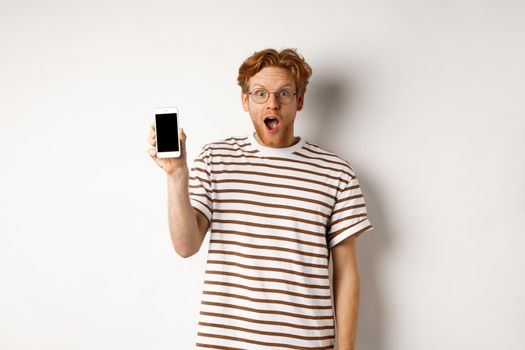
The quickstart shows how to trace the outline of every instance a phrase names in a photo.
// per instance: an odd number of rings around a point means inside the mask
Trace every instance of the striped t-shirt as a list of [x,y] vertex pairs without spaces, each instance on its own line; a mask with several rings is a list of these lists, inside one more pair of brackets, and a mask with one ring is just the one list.
[[253,133],[205,144],[190,170],[189,192],[191,205],[209,219],[210,238],[196,340],[196,347],[211,349],[333,349],[335,336],[335,317],[330,290],[329,267],[330,249],[349,236],[355,237],[373,228],[368,218],[364,199],[354,170],[345,160],[302,138],[295,144],[286,148],[271,148],[259,144]]

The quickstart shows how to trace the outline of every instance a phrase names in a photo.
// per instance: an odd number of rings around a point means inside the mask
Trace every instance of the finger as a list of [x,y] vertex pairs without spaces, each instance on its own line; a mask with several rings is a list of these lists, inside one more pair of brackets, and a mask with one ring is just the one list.
[[181,150],[184,151],[186,150],[186,134],[184,132],[183,128],[180,128],[179,132],[181,143]]
[[149,155],[154,159],[156,159],[157,153],[155,149],[153,148],[149,148],[148,151]]
[[156,142],[156,137],[154,132],[150,132],[150,135],[148,136],[147,141],[150,145],[155,146]]
[[155,147],[156,145],[156,139],[153,137],[149,137],[148,140],[148,142],[150,145]]

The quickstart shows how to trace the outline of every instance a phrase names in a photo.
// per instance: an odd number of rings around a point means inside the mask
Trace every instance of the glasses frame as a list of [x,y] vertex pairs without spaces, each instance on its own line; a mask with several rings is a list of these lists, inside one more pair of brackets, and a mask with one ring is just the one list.
[[[248,92],[254,102],[255,103],[259,104],[263,104],[267,102],[269,99],[271,94],[274,94],[280,104],[284,104],[285,105],[291,103],[293,99],[286,103],[282,103],[278,95],[276,94],[284,90],[294,91],[290,89],[281,89],[277,91],[273,92],[271,92],[268,90],[264,88],[256,88],[251,91]],[[268,93],[265,101],[261,102],[259,102],[255,101],[253,94],[254,90],[255,92],[257,90],[263,90],[267,92]],[[297,89],[296,91],[292,93],[292,96],[297,96]]]

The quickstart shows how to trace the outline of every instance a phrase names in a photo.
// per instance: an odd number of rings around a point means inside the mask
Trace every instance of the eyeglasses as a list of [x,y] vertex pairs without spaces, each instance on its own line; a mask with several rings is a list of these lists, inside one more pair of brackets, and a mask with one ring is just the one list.
[[270,95],[274,94],[279,102],[279,103],[283,104],[287,104],[291,102],[296,94],[292,90],[288,89],[282,89],[276,92],[270,92],[267,90],[262,88],[258,88],[249,92],[254,102],[260,104],[264,103],[268,100]]

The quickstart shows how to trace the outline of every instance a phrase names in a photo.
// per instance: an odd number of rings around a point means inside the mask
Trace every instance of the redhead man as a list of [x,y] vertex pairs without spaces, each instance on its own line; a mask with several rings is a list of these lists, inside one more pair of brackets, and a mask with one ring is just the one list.
[[[356,237],[373,228],[368,218],[364,199],[355,171],[347,161],[294,133],[296,114],[304,107],[306,87],[313,70],[295,49],[266,49],[249,56],[239,68],[238,81],[243,109],[248,112],[254,127],[252,132],[215,141],[205,145],[189,170],[186,159],[186,134],[180,129],[182,154],[180,158],[159,159],[155,155],[156,134],[152,124],[149,141],[152,147],[148,151],[152,158],[167,174],[169,201],[168,205],[170,234],[175,251],[182,257],[189,257],[198,252],[208,231],[210,236],[197,333],[196,347],[206,349],[334,349],[336,329],[339,350],[354,350],[357,329],[359,298],[359,277],[356,255]],[[329,258],[332,253],[333,272],[332,285],[329,276]],[[334,294],[332,304],[331,286]]]

